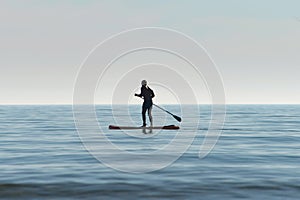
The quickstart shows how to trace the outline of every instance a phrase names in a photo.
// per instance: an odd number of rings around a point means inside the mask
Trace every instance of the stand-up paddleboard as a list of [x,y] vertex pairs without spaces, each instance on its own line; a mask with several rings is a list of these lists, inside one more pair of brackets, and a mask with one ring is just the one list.
[[138,129],[158,129],[173,130],[177,130],[181,127],[173,125],[161,126],[145,127],[137,127],[123,126],[109,125],[109,129],[116,129],[114,130],[119,129],[125,130]]

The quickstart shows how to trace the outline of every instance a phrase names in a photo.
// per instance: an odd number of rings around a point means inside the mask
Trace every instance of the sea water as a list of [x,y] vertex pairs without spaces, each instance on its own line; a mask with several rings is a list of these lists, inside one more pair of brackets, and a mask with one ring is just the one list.
[[189,138],[191,132],[195,131],[195,136],[191,145],[177,160],[161,169],[146,173],[132,173],[122,172],[106,165],[94,157],[85,147],[77,132],[71,105],[53,105],[9,106],[0,106],[0,199],[151,199],[296,199],[300,199],[300,105],[231,105],[227,106],[226,120],[220,137],[215,147],[205,158],[199,160],[199,151],[209,127],[210,115],[210,106],[201,105],[199,110],[194,109],[196,105],[186,105],[186,107],[175,105],[163,107],[175,114],[181,116],[183,110],[188,110],[183,119],[184,124],[180,124],[171,116],[157,108],[153,108],[154,125],[161,125],[172,124],[181,126],[180,131],[155,131],[151,133],[140,130],[124,131],[107,129],[109,124],[128,125],[138,126],[142,124],[141,119],[141,105],[128,106],[124,105],[113,106],[99,105],[95,108],[101,130],[112,143],[124,151],[135,153],[142,153],[153,152],[162,148],[172,141],[178,133]]

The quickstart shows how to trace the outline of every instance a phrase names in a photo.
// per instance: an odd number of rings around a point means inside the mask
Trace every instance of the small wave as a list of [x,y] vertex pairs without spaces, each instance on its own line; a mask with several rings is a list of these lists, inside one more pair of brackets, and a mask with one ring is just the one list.
[[[300,186],[298,185],[278,183],[248,183],[226,182],[206,184],[202,183],[179,184],[167,187],[160,185],[144,184],[119,182],[111,183],[91,184],[72,182],[67,183],[33,184],[0,184],[0,192],[2,197],[9,198],[31,199],[42,198],[63,198],[74,199],[91,198],[112,199],[119,198],[124,199],[147,198],[164,198],[168,199],[187,198],[197,198],[200,194],[207,199],[212,199],[208,197],[219,196],[226,196],[230,199],[238,194],[244,197],[254,197],[258,198],[262,195],[272,194],[276,193],[280,194],[286,191],[299,190]],[[263,193],[259,193],[259,191],[263,191]]]

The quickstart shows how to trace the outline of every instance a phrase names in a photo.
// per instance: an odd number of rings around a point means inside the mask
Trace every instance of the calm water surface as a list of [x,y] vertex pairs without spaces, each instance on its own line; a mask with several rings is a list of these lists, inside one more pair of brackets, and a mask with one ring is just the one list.
[[[71,106],[0,106],[0,199],[93,199],[198,199],[300,199],[300,105],[231,105],[227,107],[227,116],[222,135],[212,152],[204,159],[198,159],[198,153],[208,126],[210,115],[209,106],[201,106],[198,114],[191,112],[190,116],[186,115],[182,120],[188,120],[187,126],[192,126],[200,122],[194,142],[182,157],[166,168],[154,172],[138,174],[119,172],[104,165],[87,152],[80,140],[75,127]],[[128,151],[153,150],[165,145],[173,138],[176,132],[168,131],[160,131],[149,136],[144,134],[139,130],[132,131],[125,135],[122,131],[110,131],[106,129],[104,131],[110,140]],[[141,125],[140,106],[119,106],[112,108],[108,106],[96,106],[99,123],[106,128],[110,124]],[[174,124],[179,125],[173,118],[157,109],[153,108],[154,117],[156,125],[167,124]],[[180,114],[181,110],[178,106],[164,106],[171,111]],[[188,129],[184,129],[177,134],[187,134]],[[188,109],[193,110],[193,106],[188,106],[182,110]]]

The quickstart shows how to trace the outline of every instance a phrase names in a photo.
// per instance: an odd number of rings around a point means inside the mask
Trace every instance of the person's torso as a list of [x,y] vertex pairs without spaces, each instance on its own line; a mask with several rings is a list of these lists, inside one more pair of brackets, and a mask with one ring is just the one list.
[[143,86],[142,89],[142,96],[144,97],[144,101],[152,101],[153,93],[153,91],[148,87]]

